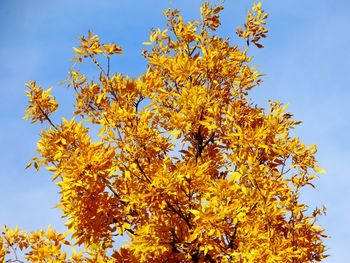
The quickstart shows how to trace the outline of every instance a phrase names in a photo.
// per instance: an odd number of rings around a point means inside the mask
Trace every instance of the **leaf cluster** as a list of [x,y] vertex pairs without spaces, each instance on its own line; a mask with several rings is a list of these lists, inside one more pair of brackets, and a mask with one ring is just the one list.
[[[149,41],[144,43],[150,48],[142,53],[149,63],[146,72],[136,78],[110,73],[110,56],[121,54],[122,50],[117,44],[101,44],[99,37],[89,32],[87,37],[80,37],[80,46],[74,49],[76,63],[91,61],[99,72],[99,81],[91,81],[78,70],[70,70],[67,83],[77,93],[73,118],[54,125],[49,116],[57,110],[57,103],[51,95],[33,82],[28,83],[29,106],[25,117],[34,121],[49,121],[49,129],[43,129],[37,146],[38,156],[30,162],[38,169],[44,166],[51,172],[60,192],[60,201],[57,206],[62,210],[68,230],[67,234],[58,234],[50,228],[46,231],[27,232],[5,228],[0,241],[0,260],[12,255],[16,258],[7,262],[18,261],[16,250],[26,251],[25,259],[35,262],[307,262],[319,261],[326,257],[323,239],[327,237],[315,220],[325,211],[317,208],[312,212],[299,198],[303,187],[314,186],[315,174],[324,172],[315,160],[316,146],[307,146],[290,133],[300,122],[293,119],[286,106],[278,102],[270,102],[270,107],[266,110],[254,104],[249,97],[249,91],[261,83],[261,75],[251,63],[252,58],[248,54],[250,41],[260,48],[260,40],[266,36],[265,20],[268,16],[261,10],[261,3],[255,4],[249,13],[243,29],[239,28],[237,34],[247,40],[247,46],[242,48],[217,35],[216,30],[220,24],[220,13],[224,6],[205,3],[200,8],[200,21],[184,21],[179,10],[168,9],[164,13],[168,25],[165,30],[158,29],[151,31]],[[115,246],[115,236],[130,236],[130,242],[119,248]],[[107,68],[103,68],[99,62],[101,57],[107,60]],[[67,246],[73,250],[70,256],[66,255]],[[91,135],[95,130],[99,135],[93,140]],[[80,252],[75,251],[78,245],[84,246]]]

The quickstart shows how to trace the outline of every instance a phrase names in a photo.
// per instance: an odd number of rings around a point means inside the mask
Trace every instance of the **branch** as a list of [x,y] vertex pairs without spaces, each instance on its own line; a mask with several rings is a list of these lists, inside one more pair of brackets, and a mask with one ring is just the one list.
[[110,71],[110,56],[108,56],[107,59],[107,76],[109,79]]
[[152,184],[151,180],[149,178],[144,171],[139,162],[137,158],[135,159],[138,169],[139,169],[141,173],[150,184]]
[[188,218],[184,215],[180,209],[178,210],[167,200],[165,201],[169,208],[182,219],[185,221],[189,228],[190,230],[192,227],[192,225],[190,223]]
[[89,56],[93,62],[101,71],[107,78],[108,76],[108,75],[105,71],[100,65],[97,61],[93,56],[94,55],[89,54]]
[[49,117],[44,111],[39,104],[37,104],[41,113],[43,114],[45,118],[51,125],[52,126],[57,130],[59,129],[55,126],[55,125],[51,120]]
[[213,137],[214,139],[215,133],[216,132],[213,132],[209,139],[206,141],[202,148],[204,148],[202,150],[208,145],[211,140],[212,142]]
[[14,260],[10,259],[5,262],[19,262],[23,263],[25,262],[20,260],[19,261],[18,256],[16,252],[16,248],[13,247],[13,243],[9,241],[6,237],[5,235],[4,238],[7,242],[9,246],[9,248],[10,246],[14,254],[15,258]]

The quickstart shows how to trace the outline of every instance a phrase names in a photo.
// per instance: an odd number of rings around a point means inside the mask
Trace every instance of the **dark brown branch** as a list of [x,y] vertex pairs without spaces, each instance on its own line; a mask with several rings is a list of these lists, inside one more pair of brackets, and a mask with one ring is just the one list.
[[100,65],[97,61],[93,56],[92,54],[89,54],[89,56],[93,62],[101,71],[107,78],[108,76],[108,75],[105,71]]
[[55,126],[55,125],[51,120],[49,117],[44,111],[39,104],[37,104],[41,113],[43,114],[45,118],[51,125],[52,126],[57,130],[59,129]]
[[210,142],[212,141],[215,135],[215,132],[213,132],[209,139],[206,141],[202,148],[203,148],[202,151],[209,143]]
[[192,225],[190,223],[189,218],[184,215],[180,209],[178,210],[167,200],[166,199],[166,203],[170,209],[172,211],[176,214],[182,219],[185,221],[189,228],[190,230],[192,227]]
[[139,162],[137,158],[136,157],[135,161],[137,165],[137,166],[141,173],[150,184],[152,184],[151,180],[149,178],[144,171]]
[[124,229],[133,235],[137,236],[137,234],[135,234],[135,231],[131,229]]
[[107,59],[107,76],[109,79],[110,71],[110,56],[108,56]]
[[209,262],[213,263],[217,262],[212,258],[213,257],[208,254],[207,253],[205,257]]
[[116,191],[110,184],[110,183],[107,179],[103,178],[105,182],[107,187],[119,200],[124,206],[128,204],[126,202],[121,200],[120,196]]
[[202,153],[203,139],[201,133],[201,124],[198,128],[198,130],[195,136],[196,142],[196,150],[195,159],[196,163],[197,163],[199,156],[200,158]]

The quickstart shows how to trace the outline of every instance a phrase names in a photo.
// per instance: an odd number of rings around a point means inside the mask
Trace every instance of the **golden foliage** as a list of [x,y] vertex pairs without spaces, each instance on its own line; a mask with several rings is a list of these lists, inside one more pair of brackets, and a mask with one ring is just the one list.
[[[41,138],[37,145],[39,155],[30,162],[38,169],[43,166],[53,173],[53,179],[59,187],[61,199],[57,206],[62,210],[68,229],[67,235],[59,234],[50,228],[31,233],[5,228],[0,243],[0,260],[12,255],[17,259],[16,250],[25,251],[24,257],[33,262],[315,262],[325,258],[324,230],[315,222],[319,215],[325,213],[324,209],[309,210],[299,199],[301,188],[311,185],[317,176],[311,172],[324,173],[315,160],[316,146],[306,146],[289,132],[300,123],[285,111],[287,107],[278,102],[271,102],[268,112],[254,104],[249,100],[249,90],[260,84],[260,74],[250,63],[252,59],[248,54],[250,40],[258,47],[263,47],[258,41],[266,36],[265,20],[268,16],[261,10],[261,3],[255,4],[249,13],[244,28],[237,30],[238,35],[247,40],[248,45],[243,49],[214,34],[220,23],[219,14],[224,8],[204,3],[200,9],[201,20],[185,22],[177,9],[164,11],[168,29],[151,31],[149,42],[143,43],[151,47],[142,54],[148,61],[147,71],[137,78],[110,73],[109,61],[112,55],[121,53],[121,48],[114,44],[101,44],[98,36],[89,32],[87,37],[80,38],[81,45],[74,49],[77,63],[89,58],[100,72],[99,81],[90,81],[76,69],[69,72],[69,85],[76,91],[75,117],[69,121],[63,118],[61,124],[55,126],[49,117],[57,108],[57,103],[51,95],[33,82],[28,83],[29,107],[26,112],[27,119],[51,122],[51,127],[42,131]],[[116,248],[114,236],[129,235],[130,243]],[[105,70],[98,62],[99,56],[107,57],[108,66]],[[80,252],[74,250],[77,245],[85,245]],[[91,135],[97,129],[98,133],[94,142]],[[66,253],[70,246],[72,253]]]
[[248,46],[250,41],[254,43],[258,48],[262,48],[264,46],[257,42],[262,38],[265,38],[268,31],[264,26],[266,24],[265,19],[267,19],[268,15],[268,14],[264,12],[261,8],[262,3],[260,1],[258,4],[254,4],[252,11],[249,11],[248,14],[246,23],[244,25],[245,30],[244,31],[241,27],[237,29],[237,34],[241,37],[247,40]]
[[50,115],[58,109],[58,105],[54,97],[50,93],[52,88],[46,89],[48,90],[43,90],[42,87],[36,85],[36,81],[31,81],[25,85],[30,89],[25,92],[29,98],[29,105],[26,110],[25,119],[31,119],[31,122],[34,123],[39,120],[41,122],[47,120]]

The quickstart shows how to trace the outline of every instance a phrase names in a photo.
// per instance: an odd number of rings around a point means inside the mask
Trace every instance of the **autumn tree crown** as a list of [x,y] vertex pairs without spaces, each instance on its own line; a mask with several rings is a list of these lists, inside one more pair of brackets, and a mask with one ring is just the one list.
[[[44,90],[34,82],[27,83],[29,102],[25,118],[35,122],[49,121],[49,128],[43,129],[37,146],[38,156],[29,163],[39,169],[44,166],[53,174],[53,178],[60,190],[60,201],[57,206],[62,210],[68,230],[67,234],[59,234],[50,228],[46,231],[28,232],[5,227],[0,242],[0,261],[12,254],[17,259],[16,249],[25,251],[24,257],[31,262],[280,262],[308,262],[319,261],[325,257],[324,230],[315,221],[324,210],[317,208],[311,212],[299,199],[301,188],[311,185],[316,176],[313,171],[323,173],[315,161],[316,146],[306,146],[296,137],[291,136],[290,132],[298,123],[280,102],[271,102],[268,110],[258,107],[249,99],[249,91],[261,83],[261,75],[251,63],[250,48],[263,47],[260,42],[266,35],[265,21],[268,15],[261,9],[261,3],[255,4],[249,12],[243,27],[237,29],[237,34],[245,40],[246,46],[240,47],[217,35],[216,31],[220,24],[220,13],[224,7],[206,2],[200,7],[200,20],[184,22],[179,10],[166,9],[167,28],[152,30],[149,41],[144,43],[150,47],[142,53],[148,62],[147,71],[136,78],[111,73],[110,58],[123,52],[117,44],[103,44],[98,36],[90,32],[80,39],[80,46],[76,47],[74,60],[77,64],[90,61],[99,71],[98,81],[92,81],[77,69],[69,71],[68,85],[76,92],[74,118],[55,124],[50,117],[59,107],[50,90]],[[129,237],[128,244],[118,247],[115,237],[125,235]],[[98,139],[92,139],[91,132],[98,130]],[[76,250],[77,244],[85,247]],[[66,253],[71,246],[72,252]]]

